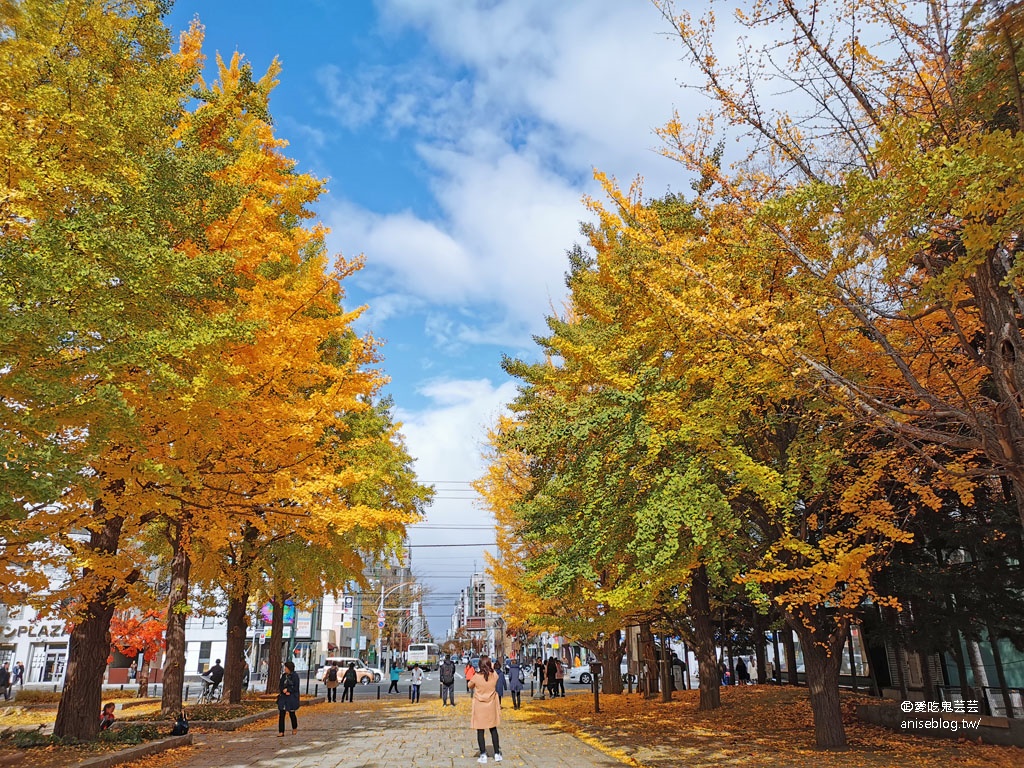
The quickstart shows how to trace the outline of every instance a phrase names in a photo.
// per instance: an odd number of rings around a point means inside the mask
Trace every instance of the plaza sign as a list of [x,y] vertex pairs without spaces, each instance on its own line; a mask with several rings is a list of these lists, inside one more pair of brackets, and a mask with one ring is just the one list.
[[25,636],[32,637],[64,637],[66,634],[64,626],[58,623],[56,624],[23,624],[15,626],[9,625],[5,625],[0,629],[0,633],[6,639]]

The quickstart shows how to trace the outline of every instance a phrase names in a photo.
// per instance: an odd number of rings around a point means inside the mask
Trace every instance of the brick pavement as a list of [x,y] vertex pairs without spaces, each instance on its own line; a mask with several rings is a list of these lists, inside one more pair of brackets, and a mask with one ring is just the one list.
[[[352,703],[323,704],[299,709],[299,734],[277,738],[276,719],[260,730],[196,734],[197,749],[176,764],[176,768],[260,768],[433,768],[477,765],[476,734],[469,727],[469,698],[463,695],[455,708],[443,708],[435,698],[412,705],[405,697]],[[514,718],[507,700],[499,733],[505,766],[521,768],[614,768],[622,764],[566,733]],[[487,753],[491,754],[489,733]],[[530,704],[524,696],[524,708]]]

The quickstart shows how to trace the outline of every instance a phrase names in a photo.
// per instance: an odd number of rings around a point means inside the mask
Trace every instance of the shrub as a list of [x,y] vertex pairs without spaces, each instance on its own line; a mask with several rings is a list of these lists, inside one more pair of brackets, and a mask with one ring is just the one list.
[[141,723],[133,723],[124,725],[115,730],[103,731],[100,735],[100,741],[107,743],[133,745],[160,738],[163,736],[156,725]]
[[61,697],[60,691],[30,689],[30,690],[18,690],[14,700],[20,704],[30,704],[47,703],[58,704]]

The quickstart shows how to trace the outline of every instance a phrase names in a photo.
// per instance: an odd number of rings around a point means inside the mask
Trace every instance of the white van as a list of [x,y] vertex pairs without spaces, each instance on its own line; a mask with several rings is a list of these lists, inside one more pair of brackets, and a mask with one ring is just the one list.
[[380,682],[383,677],[382,671],[377,668],[370,667],[361,660],[355,657],[327,657],[324,666],[320,668],[317,674],[317,678],[322,680],[325,669],[329,667],[336,661],[339,668],[338,679],[341,680],[350,663],[354,664],[357,677],[357,682],[364,685],[373,682]]

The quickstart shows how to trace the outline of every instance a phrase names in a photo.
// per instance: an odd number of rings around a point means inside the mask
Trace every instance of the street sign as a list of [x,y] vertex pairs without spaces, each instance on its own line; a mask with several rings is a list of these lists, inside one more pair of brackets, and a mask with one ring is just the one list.
[[380,610],[378,613],[378,620],[380,621],[384,621],[386,617],[386,615],[384,610]]
[[384,628],[385,624],[384,620],[378,620],[378,628]]

